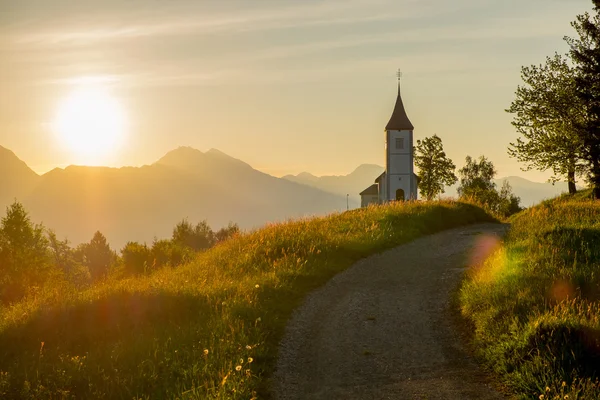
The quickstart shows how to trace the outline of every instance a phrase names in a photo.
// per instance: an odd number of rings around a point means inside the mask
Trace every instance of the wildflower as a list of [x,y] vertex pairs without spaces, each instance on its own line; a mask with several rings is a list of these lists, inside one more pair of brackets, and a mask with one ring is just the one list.
[[539,397],[540,400],[543,400],[545,397],[542,393]]
[[252,363],[253,362],[253,358],[251,357],[248,358],[248,363]]
[[261,286],[258,284],[256,284],[255,287],[257,289]]
[[208,349],[204,349],[204,354],[205,356],[209,354],[209,350]]
[[564,380],[562,383],[562,387],[565,387],[566,386],[566,382]]
[[246,349],[249,350],[253,349],[252,348],[252,346],[248,345],[246,345]]
[[259,316],[256,320],[257,322],[261,322],[261,318]]
[[242,367],[243,366],[239,365],[235,367],[236,371],[239,371],[237,372],[241,371]]
[[240,359],[240,364],[243,364],[244,362],[244,360],[242,359]]
[[550,392],[551,389],[548,387],[546,387],[546,392]]

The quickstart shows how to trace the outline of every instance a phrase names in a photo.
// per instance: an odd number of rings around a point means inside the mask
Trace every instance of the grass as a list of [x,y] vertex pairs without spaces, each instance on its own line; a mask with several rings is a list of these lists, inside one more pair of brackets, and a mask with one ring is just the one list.
[[55,284],[8,308],[0,309],[0,398],[47,399],[155,399],[251,399],[268,397],[269,379],[274,367],[278,346],[287,320],[306,294],[361,258],[437,231],[470,223],[492,221],[492,217],[474,205],[447,201],[430,203],[401,203],[351,211],[341,214],[271,225],[257,231],[239,236],[199,255],[192,263],[175,269],[164,268],[148,276],[105,281],[83,291],[77,291],[66,284]]
[[597,380],[600,366],[600,203],[589,200],[589,191],[573,197],[566,196],[548,201],[518,214],[511,219],[512,226],[503,246],[487,262],[471,271],[460,292],[461,311],[474,325],[474,342],[477,354],[499,377],[503,384],[522,398],[559,399],[600,399],[600,386]]

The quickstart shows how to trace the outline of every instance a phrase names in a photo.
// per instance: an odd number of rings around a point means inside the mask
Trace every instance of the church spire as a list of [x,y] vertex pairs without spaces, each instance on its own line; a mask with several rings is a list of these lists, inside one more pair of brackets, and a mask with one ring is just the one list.
[[395,130],[397,131],[408,130],[412,131],[414,128],[407,115],[404,107],[401,95],[400,85],[402,76],[402,73],[399,69],[398,74],[398,93],[396,102],[394,110],[390,119],[385,129],[386,131]]

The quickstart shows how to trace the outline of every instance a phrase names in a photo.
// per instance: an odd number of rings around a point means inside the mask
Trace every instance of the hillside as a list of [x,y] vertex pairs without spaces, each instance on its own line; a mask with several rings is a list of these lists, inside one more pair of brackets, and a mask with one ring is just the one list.
[[217,150],[211,150],[205,153],[189,148],[180,148],[168,153],[154,164],[141,167],[114,168],[70,166],[64,169],[55,169],[41,176],[27,174],[27,166],[15,158],[0,154],[0,167],[10,163],[2,177],[10,183],[2,187],[2,198],[22,201],[33,217],[56,230],[60,238],[66,236],[74,243],[89,241],[96,230],[105,234],[114,247],[120,248],[128,241],[151,242],[154,237],[169,237],[175,223],[186,217],[193,221],[207,220],[216,230],[232,221],[247,229],[257,227],[270,222],[311,215],[321,215],[346,209],[346,198],[265,174]]
[[175,268],[166,267],[149,274],[119,280],[113,278],[80,290],[57,278],[36,289],[28,299],[0,310],[0,397],[16,399],[65,398],[107,399],[118,398],[244,399],[268,397],[268,383],[274,367],[277,351],[287,320],[305,295],[360,259],[425,235],[453,227],[494,220],[481,209],[469,204],[450,202],[429,203],[400,203],[286,223],[270,225],[258,231],[236,237],[196,256],[192,263]]
[[589,191],[573,197],[567,196],[548,201],[518,214],[512,218],[510,232],[503,247],[481,268],[471,271],[460,293],[462,312],[474,328],[474,343],[479,356],[498,376],[498,380],[522,398],[571,399],[596,399],[600,397],[597,375],[600,364],[600,279],[598,275],[598,264],[600,260],[600,203],[589,199]]
[[3,210],[5,206],[11,203],[16,198],[22,198],[27,195],[35,186],[41,178],[11,151],[1,146],[0,147],[0,208]]

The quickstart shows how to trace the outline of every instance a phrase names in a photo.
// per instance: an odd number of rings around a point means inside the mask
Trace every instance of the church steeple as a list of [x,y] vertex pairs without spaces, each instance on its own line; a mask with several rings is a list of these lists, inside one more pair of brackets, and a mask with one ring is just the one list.
[[405,110],[402,99],[401,95],[400,84],[401,73],[399,71],[398,78],[398,93],[396,102],[394,110],[392,115],[385,129],[387,132],[392,130],[399,131],[406,130],[410,131],[414,130],[414,127],[410,121]]

